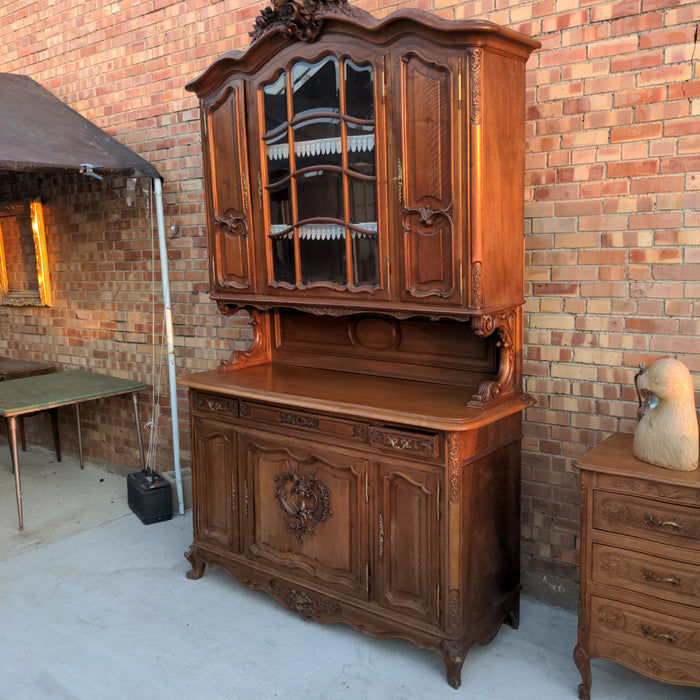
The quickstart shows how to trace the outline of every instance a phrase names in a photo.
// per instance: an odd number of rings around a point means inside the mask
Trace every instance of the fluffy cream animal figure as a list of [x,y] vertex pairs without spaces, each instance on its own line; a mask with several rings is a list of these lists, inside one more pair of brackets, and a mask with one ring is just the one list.
[[699,428],[694,404],[692,376],[685,365],[677,360],[668,358],[655,361],[647,371],[637,377],[637,387],[642,401],[650,393],[658,397],[659,402],[656,407],[644,414],[636,429],[633,442],[633,453],[637,459],[657,466],[680,471],[692,471],[698,469],[699,447]]

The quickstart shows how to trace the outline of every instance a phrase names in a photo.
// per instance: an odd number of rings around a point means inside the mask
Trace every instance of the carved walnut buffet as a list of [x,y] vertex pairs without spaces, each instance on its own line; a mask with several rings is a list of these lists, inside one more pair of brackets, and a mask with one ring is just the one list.
[[521,390],[525,61],[538,42],[487,22],[449,22],[418,11],[401,11],[379,21],[339,0],[286,1],[265,9],[257,20],[249,50],[225,54],[188,86],[200,98],[212,298],[225,316],[247,310],[255,333],[250,351],[236,354],[219,369],[183,378],[190,391],[193,456],[194,543],[187,554],[196,579],[208,564],[219,566],[244,585],[266,591],[285,606],[319,622],[344,622],[373,637],[400,636],[443,655],[449,683],[458,688],[465,654],[472,645],[488,643],[504,620],[517,625],[519,610],[519,500],[521,411],[533,402]]
[[615,434],[578,460],[581,476],[581,570],[578,638],[574,658],[582,677],[578,695],[582,700],[590,698],[591,682],[590,660],[595,657],[613,660],[654,679],[680,685],[700,687],[700,472],[680,472],[661,468],[636,460],[632,454],[633,435]]

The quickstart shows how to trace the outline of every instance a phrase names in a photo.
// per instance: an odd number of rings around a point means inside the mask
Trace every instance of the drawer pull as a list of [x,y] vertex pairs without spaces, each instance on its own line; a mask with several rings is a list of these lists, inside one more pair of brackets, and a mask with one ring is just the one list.
[[407,449],[411,447],[411,443],[407,440],[389,436],[387,439],[387,444],[391,447],[397,449]]
[[649,514],[644,514],[644,524],[655,527],[663,527],[668,526],[672,527],[676,531],[680,531],[683,527],[682,523],[677,522],[675,519],[671,521],[663,521],[657,520],[654,516]]
[[680,580],[674,576],[666,577],[655,577],[652,571],[647,569],[643,569],[642,573],[646,581],[652,581],[658,583],[669,583],[676,587],[680,585]]
[[665,634],[661,634],[652,632],[649,626],[643,623],[640,627],[641,632],[646,636],[658,639],[667,639],[670,643],[674,643],[678,641],[678,639],[675,635],[671,633]]

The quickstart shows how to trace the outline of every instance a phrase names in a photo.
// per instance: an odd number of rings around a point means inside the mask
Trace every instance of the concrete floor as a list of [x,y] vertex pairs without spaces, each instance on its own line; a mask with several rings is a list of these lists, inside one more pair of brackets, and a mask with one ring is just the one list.
[[[191,541],[192,527],[190,514],[145,527],[127,507],[125,478],[88,466],[81,472],[76,461],[66,457],[59,465],[51,452],[34,446],[21,455],[25,532],[17,532],[16,506],[7,445],[0,443],[0,659],[0,700],[158,700],[167,698],[258,699],[293,697],[317,699],[466,698],[484,700],[576,699],[579,676],[571,657],[576,640],[576,614],[523,597],[519,631],[504,626],[490,645],[470,650],[463,669],[461,689],[453,690],[446,683],[441,658],[401,640],[371,640],[343,625],[323,626],[303,621],[261,593],[241,588],[218,569],[208,569],[198,582],[185,578],[189,566],[183,556]],[[593,661],[593,700],[699,700],[700,691],[653,682],[609,661]]]

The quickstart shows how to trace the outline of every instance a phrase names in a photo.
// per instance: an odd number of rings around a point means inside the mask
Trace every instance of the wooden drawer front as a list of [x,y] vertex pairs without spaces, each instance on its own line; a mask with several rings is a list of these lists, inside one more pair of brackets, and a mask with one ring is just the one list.
[[648,650],[696,660],[700,660],[700,624],[698,620],[687,620],[619,602],[593,596],[591,600],[591,613],[592,631],[627,642]]
[[[653,596],[677,603],[700,607],[700,566],[684,562],[598,544],[594,544],[592,556],[592,578],[595,582],[615,586]],[[668,555],[673,556],[674,552],[670,550]]]
[[593,525],[595,529],[642,537],[665,543],[682,545],[700,549],[700,509],[674,505],[642,498],[617,494],[596,490],[594,497],[594,506]]
[[239,411],[241,419],[272,426],[288,426],[321,434],[343,438],[356,441],[366,442],[367,436],[367,425],[320,415],[291,410],[267,405],[241,401]]
[[440,444],[439,435],[427,433],[419,433],[411,431],[404,431],[400,429],[371,426],[369,430],[369,444],[375,447],[382,447],[394,451],[406,453],[411,453],[431,458],[436,458],[440,456]]
[[238,414],[238,401],[234,398],[221,395],[198,392],[193,392],[191,399],[192,411],[200,414],[217,415],[223,417],[232,418],[236,418]]

